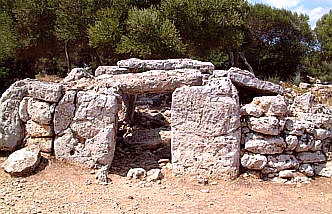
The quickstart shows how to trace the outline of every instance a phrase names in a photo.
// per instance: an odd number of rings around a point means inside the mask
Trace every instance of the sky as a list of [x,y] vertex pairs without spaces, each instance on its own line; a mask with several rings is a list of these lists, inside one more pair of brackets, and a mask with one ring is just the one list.
[[288,9],[295,12],[307,14],[310,18],[310,24],[312,28],[314,28],[316,24],[317,20],[319,20],[323,15],[328,13],[332,8],[332,0],[248,0],[249,2],[254,3],[261,3],[269,5],[273,7],[280,8]]

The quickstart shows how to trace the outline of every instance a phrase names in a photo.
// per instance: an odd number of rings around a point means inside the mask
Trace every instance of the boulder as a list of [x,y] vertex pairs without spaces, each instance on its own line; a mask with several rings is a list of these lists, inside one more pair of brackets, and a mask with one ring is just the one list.
[[33,172],[38,165],[39,165],[41,156],[40,157],[40,152],[38,147],[26,147],[12,153],[8,158],[2,165],[2,166],[6,172],[14,176],[25,176]]
[[146,180],[149,182],[154,182],[158,180],[161,180],[162,178],[162,174],[160,169],[152,169],[147,172]]
[[281,171],[287,169],[297,169],[299,166],[299,161],[294,157],[296,156],[292,155],[280,154],[282,155],[272,156],[268,156],[268,161],[266,166],[271,168],[275,169],[276,172]]
[[251,154],[245,153],[241,158],[241,165],[246,168],[254,170],[260,170],[264,168],[267,162],[267,158],[263,155],[257,154]]
[[279,177],[281,178],[290,179],[294,177],[294,172],[296,171],[292,170],[283,170],[279,172]]
[[307,92],[300,96],[296,96],[293,102],[293,103],[290,108],[293,114],[293,115],[297,116],[299,112],[307,113],[311,113],[312,111],[314,96],[314,95],[309,92]]
[[321,151],[316,151],[318,152],[305,152],[299,153],[297,154],[297,158],[300,162],[305,163],[315,163],[324,162],[326,161],[326,157],[325,156]]
[[105,74],[112,75],[116,75],[128,73],[130,71],[126,68],[122,68],[118,66],[99,66],[95,71],[95,76],[99,76]]
[[255,77],[254,74],[250,73],[249,71],[243,70],[236,68],[231,68],[229,71],[229,77],[234,84],[238,87],[247,88],[251,90],[256,91],[263,94],[281,94],[281,96],[284,92],[284,88],[282,86],[269,82],[261,80]]
[[171,146],[173,169],[173,173],[177,175],[192,175],[213,177],[221,179],[228,179],[237,177],[239,172],[240,146],[240,141],[241,133],[240,126],[239,103],[237,97],[233,96],[236,89],[228,79],[224,78],[210,83],[210,85],[203,86],[183,87],[179,88],[173,93],[171,122],[172,124],[172,137]]
[[52,105],[49,103],[42,101],[41,101],[34,99],[30,99],[28,100],[27,111],[30,119],[37,123],[41,124],[50,125],[52,121],[52,117],[54,109]]
[[146,173],[147,174],[145,169],[141,168],[133,168],[129,170],[127,174],[127,178],[132,179],[142,179],[146,177]]
[[55,109],[54,116],[54,122],[53,120],[55,134],[58,134],[62,132],[68,128],[72,121],[75,115],[75,111],[76,107],[75,105],[76,99],[76,92],[74,91],[67,91],[60,101],[59,102]]
[[254,153],[263,154],[279,154],[283,152],[286,147],[286,143],[283,138],[279,137],[280,136],[275,137],[259,135],[260,134],[256,134],[252,135],[251,139],[245,142],[245,148],[246,150]]
[[61,98],[63,94],[63,85],[60,83],[43,82],[37,81],[32,81],[27,85],[28,87],[28,96],[40,100],[48,102],[54,103],[58,102]]
[[276,136],[279,135],[280,132],[279,121],[276,117],[261,117],[257,118],[253,117],[251,117],[247,120],[248,126],[252,131],[268,135],[272,135]]
[[93,78],[93,76],[83,68],[73,68],[70,72],[62,81],[64,83],[71,82],[69,81],[74,81],[84,78]]

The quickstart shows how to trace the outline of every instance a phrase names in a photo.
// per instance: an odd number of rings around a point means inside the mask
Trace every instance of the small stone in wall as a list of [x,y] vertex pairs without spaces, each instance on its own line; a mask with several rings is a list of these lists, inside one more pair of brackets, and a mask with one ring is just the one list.
[[286,140],[285,140],[287,145],[286,150],[287,151],[293,151],[296,147],[297,149],[297,147],[299,143],[297,136],[292,135],[288,135],[287,137],[286,135]]
[[45,137],[47,138],[28,138],[27,141],[27,146],[34,145],[39,147],[41,152],[50,153],[52,152],[53,146],[53,139],[51,138]]
[[41,101],[34,99],[29,99],[28,102],[27,110],[29,115],[29,118],[35,122],[40,124],[44,124],[47,125],[51,124],[53,111],[51,104],[47,103],[48,102]]
[[321,151],[316,151],[318,152],[306,152],[298,153],[297,156],[298,160],[302,162],[303,163],[317,163],[326,161],[326,157],[325,156]]
[[330,138],[332,137],[332,133],[328,130],[324,129],[315,129],[314,131],[314,135],[315,139],[321,140],[325,140],[326,138]]
[[332,163],[330,160],[329,162],[320,164],[315,164],[314,167],[315,173],[320,176],[332,178]]
[[53,131],[51,126],[49,125],[42,125],[35,122],[31,120],[29,120],[26,125],[26,130],[29,136],[34,137],[49,137],[53,136]]
[[297,152],[305,152],[313,150],[314,146],[315,146],[315,142],[312,136],[305,134],[304,134],[300,137],[299,142],[295,150]]
[[248,127],[252,130],[256,132],[268,135],[272,135],[274,136],[279,135],[280,132],[279,121],[276,117],[258,117],[260,118],[250,117],[248,121]]
[[280,154],[282,155],[272,156],[268,156],[268,159],[267,166],[273,168],[277,170],[275,171],[279,171],[287,169],[296,169],[299,167],[299,163],[297,159],[296,159],[294,155],[290,155]]
[[279,154],[283,152],[286,147],[286,144],[283,138],[279,137],[271,137],[255,134],[254,134],[251,140],[247,141],[245,144],[245,148],[246,150],[254,153],[263,154]]
[[39,164],[41,156],[40,155],[40,151],[38,147],[30,146],[16,151],[11,154],[8,158],[2,165],[2,166],[6,172],[14,176],[25,176],[33,172],[35,169]]
[[244,154],[241,159],[241,165],[246,168],[254,170],[259,170],[263,169],[267,162],[267,158],[263,155],[257,154]]
[[311,164],[301,164],[299,168],[299,171],[305,175],[309,177],[311,177],[315,175],[314,169]]
[[292,170],[283,170],[279,172],[279,177],[282,178],[289,179],[294,177],[294,172],[296,171]]

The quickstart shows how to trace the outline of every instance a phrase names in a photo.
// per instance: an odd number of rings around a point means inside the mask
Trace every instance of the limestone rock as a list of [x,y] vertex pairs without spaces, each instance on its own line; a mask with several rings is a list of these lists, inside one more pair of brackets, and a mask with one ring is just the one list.
[[320,176],[332,178],[332,163],[330,160],[329,162],[320,164],[315,164],[314,169],[316,174]]
[[301,164],[299,168],[299,171],[305,175],[309,177],[311,177],[315,175],[315,172],[313,167],[311,166],[313,165],[307,164]]
[[309,121],[292,117],[288,117],[284,119],[286,120],[285,126],[286,132],[291,135],[301,136],[306,132],[310,133],[314,133],[315,128],[315,124]]
[[28,175],[28,174],[33,172],[33,171],[38,165],[40,161],[40,152],[38,148],[39,147],[26,147],[12,153],[8,158],[2,165],[2,166],[7,173],[9,173],[14,176],[23,176]]
[[28,138],[26,144],[29,146],[35,146],[39,147],[40,151],[43,152],[47,153],[51,153],[53,148],[53,139],[51,138]]
[[286,150],[287,151],[292,151],[296,149],[299,143],[298,137],[293,135],[288,135],[285,140],[287,145]]
[[268,156],[268,159],[267,166],[273,168],[277,171],[281,171],[287,169],[296,169],[299,167],[299,163],[297,159],[296,159],[294,155],[290,155],[282,154],[281,155],[273,156]]
[[29,118],[35,122],[40,123],[38,124],[43,124],[47,125],[51,124],[53,111],[51,104],[41,101],[34,99],[29,99],[28,102],[27,110],[29,115]]
[[280,131],[279,124],[279,120],[275,117],[259,117],[261,118],[250,117],[248,121],[248,127],[252,130],[256,132],[268,135],[279,135]]
[[237,98],[233,98],[233,91],[236,90],[229,80],[220,80],[224,84],[219,86],[213,84],[205,86],[182,87],[177,89],[173,94],[171,124],[172,122],[172,153],[173,173],[183,175],[193,175],[213,177],[224,179],[235,178],[239,172],[240,131],[240,125],[239,104]]
[[30,80],[22,80],[15,83],[8,88],[2,95],[0,101],[0,151],[14,151],[16,147],[21,146],[24,135],[24,127],[20,118],[19,111],[19,107],[22,99],[26,96],[27,92],[27,85]]
[[251,103],[246,105],[241,108],[241,111],[243,115],[250,115],[255,117],[259,117],[263,115],[270,116],[286,116],[288,113],[287,104],[284,97],[280,95],[276,95],[278,96],[269,96],[255,97]]
[[24,122],[26,122],[31,119],[29,114],[28,111],[28,104],[33,98],[28,97],[24,97],[20,103],[19,108],[19,115],[20,119]]
[[127,178],[132,179],[132,178],[135,179],[142,179],[146,177],[146,173],[147,174],[145,169],[141,168],[133,168],[129,170],[127,174]]
[[294,170],[283,170],[279,172],[279,177],[282,178],[289,179],[294,177]]
[[149,182],[154,182],[158,180],[161,180],[162,178],[161,170],[159,169],[152,169],[147,172],[146,180]]
[[315,141],[312,136],[305,134],[304,134],[299,138],[299,142],[295,150],[297,152],[303,152],[310,151],[314,150],[315,145]]
[[62,93],[63,88],[62,84],[58,83],[50,83],[35,81],[34,81],[28,84],[28,95],[31,97],[48,102],[57,102],[61,99],[62,95],[63,91]]
[[120,66],[99,66],[96,70],[95,72],[95,76],[99,76],[104,74],[117,75],[127,73],[129,72],[128,69],[119,67]]
[[292,105],[291,108],[292,113],[296,116],[299,113],[297,112],[301,112],[310,113],[312,109],[313,105],[314,94],[313,96],[309,91],[308,93],[304,93],[304,94],[300,96],[296,96]]
[[66,83],[72,81],[78,80],[82,78],[90,78],[94,77],[83,68],[73,68],[70,72],[62,81],[64,83]]
[[326,157],[325,156],[321,151],[316,151],[318,152],[306,152],[298,153],[297,156],[298,160],[302,162],[303,163],[317,163],[326,161]]
[[331,138],[332,136],[332,135],[331,131],[324,129],[315,129],[314,132],[315,139],[321,140],[325,140],[327,138]]
[[63,97],[59,102],[55,109],[54,116],[54,122],[53,120],[54,126],[54,130],[55,134],[58,134],[62,132],[68,128],[74,117],[75,113],[75,106],[76,92],[74,91],[67,91]]
[[247,154],[247,153],[243,155],[241,159],[241,165],[246,168],[254,170],[259,170],[263,169],[267,162],[267,158],[263,155],[257,154]]
[[45,125],[39,124],[31,120],[29,120],[26,125],[26,131],[28,135],[28,136],[33,137],[52,137],[53,135],[53,130],[51,126],[49,125]]
[[[108,95],[98,94],[94,92],[84,92],[82,91],[77,94],[76,112],[70,126],[73,131],[79,138],[88,139],[93,137],[99,133],[102,129],[111,124],[114,124],[117,120],[117,113],[120,107],[118,101],[117,97],[114,95]],[[71,111],[67,113],[70,115]],[[60,117],[61,120],[61,114]]]
[[282,86],[269,82],[261,80],[257,78],[251,73],[248,71],[243,70],[236,68],[231,68],[229,71],[229,77],[234,84],[239,87],[242,87],[250,89],[261,93],[270,94],[282,94],[284,93],[284,89]]
[[187,59],[178,59],[156,60],[142,60],[134,58],[118,61],[117,65],[120,67],[125,68],[133,69],[148,70],[165,70],[186,69],[198,69],[206,73],[210,73],[214,70],[214,66],[212,63],[208,62],[202,62],[197,60]]
[[245,142],[245,148],[246,150],[254,153],[263,154],[279,154],[283,152],[286,147],[286,144],[283,138],[279,137],[275,137],[265,136],[257,134],[254,134],[250,140]]

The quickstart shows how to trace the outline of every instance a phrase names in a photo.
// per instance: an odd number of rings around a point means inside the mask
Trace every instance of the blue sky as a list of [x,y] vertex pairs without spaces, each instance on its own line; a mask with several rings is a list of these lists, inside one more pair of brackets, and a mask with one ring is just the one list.
[[283,8],[291,10],[295,12],[307,14],[310,18],[310,25],[314,28],[317,21],[319,19],[323,16],[321,15],[327,14],[332,8],[332,0],[248,0],[249,2],[254,3],[261,3],[269,5],[278,8]]

